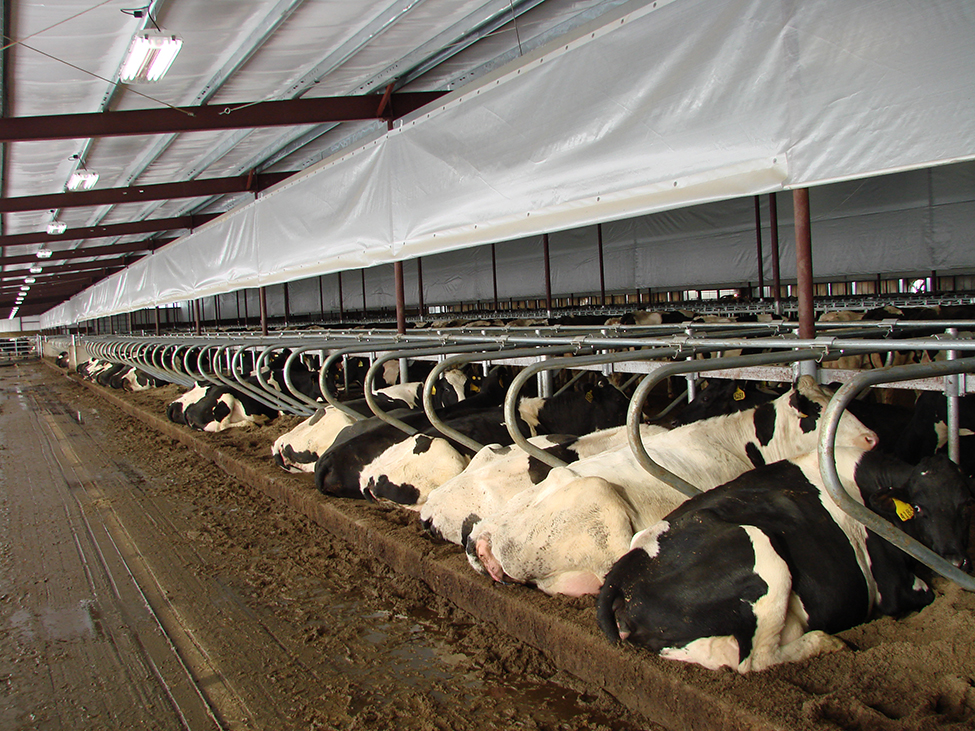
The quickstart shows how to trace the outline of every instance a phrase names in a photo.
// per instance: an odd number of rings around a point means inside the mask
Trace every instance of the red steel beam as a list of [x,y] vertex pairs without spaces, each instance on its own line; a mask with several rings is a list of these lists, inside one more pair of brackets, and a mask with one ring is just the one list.
[[148,252],[156,249],[174,239],[154,239],[128,243],[122,243],[99,247],[88,247],[52,252],[52,256],[48,259],[38,259],[35,254],[30,254],[0,257],[0,266],[29,263],[38,263],[45,267],[47,263],[58,261],[82,258],[94,258],[126,253]]
[[77,191],[0,199],[0,213],[36,210],[108,205],[221,195],[244,192],[259,192],[280,182],[295,173],[285,172],[196,180],[179,182]]
[[193,229],[223,214],[211,213],[175,217],[164,219],[151,219],[126,223],[68,229],[64,233],[54,235],[40,232],[35,233],[0,236],[0,247],[24,245],[81,239],[110,237],[182,229]]
[[152,109],[66,115],[0,118],[0,142],[30,141],[60,139],[78,139],[111,136],[142,135],[279,126],[288,126],[381,119],[390,120],[406,115],[443,96],[447,92],[401,92],[392,94],[380,113],[381,96],[363,96],[309,98],[251,103],[222,104],[175,108],[167,107]]

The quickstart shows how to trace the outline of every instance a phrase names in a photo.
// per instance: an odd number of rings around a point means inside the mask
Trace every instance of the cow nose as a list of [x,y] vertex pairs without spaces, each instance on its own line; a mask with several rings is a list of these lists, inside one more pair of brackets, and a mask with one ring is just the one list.
[[879,439],[875,432],[871,431],[867,431],[862,437],[864,444],[864,448],[867,450],[871,450],[875,448],[879,443]]

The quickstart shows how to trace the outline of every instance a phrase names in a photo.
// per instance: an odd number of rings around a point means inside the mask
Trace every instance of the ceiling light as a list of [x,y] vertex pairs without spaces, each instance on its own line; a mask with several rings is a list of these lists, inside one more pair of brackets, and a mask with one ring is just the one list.
[[20,287],[20,291],[24,293],[28,292],[30,290],[30,286],[28,285],[23,285]]
[[47,233],[52,235],[56,235],[64,233],[66,231],[67,227],[66,223],[55,220],[50,222],[47,226]]
[[[50,259],[53,253],[52,250],[43,247],[36,252],[36,257],[40,259]],[[48,228],[48,232],[51,233],[50,226]]]
[[85,168],[82,162],[82,167],[71,174],[67,183],[67,188],[72,191],[81,190],[88,190],[94,187],[98,180],[99,176],[97,172]]
[[120,72],[120,81],[125,83],[136,82],[152,82],[160,80],[167,71],[181,48],[182,42],[177,36],[156,31],[141,31],[132,40]]
[[24,281],[27,285],[33,284],[37,281],[35,277],[26,277]]
[[43,267],[42,266],[38,264],[33,264],[29,269],[30,273],[34,274],[38,274],[42,272],[43,271]]

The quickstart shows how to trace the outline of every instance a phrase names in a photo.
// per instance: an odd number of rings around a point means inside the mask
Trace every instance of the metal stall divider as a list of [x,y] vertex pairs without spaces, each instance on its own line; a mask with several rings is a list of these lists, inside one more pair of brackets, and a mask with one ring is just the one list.
[[841,485],[835,465],[835,441],[839,420],[844,410],[860,391],[869,386],[934,376],[950,377],[954,374],[975,372],[975,357],[938,362],[898,366],[861,373],[837,390],[824,412],[824,425],[819,444],[819,465],[828,492],[839,508],[895,546],[941,575],[953,581],[967,591],[975,591],[975,578],[965,573],[851,497]]

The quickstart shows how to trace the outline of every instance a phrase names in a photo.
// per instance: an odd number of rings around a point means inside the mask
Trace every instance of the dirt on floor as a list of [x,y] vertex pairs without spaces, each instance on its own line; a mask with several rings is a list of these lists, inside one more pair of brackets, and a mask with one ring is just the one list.
[[[152,490],[173,504],[187,526],[179,533],[207,558],[194,570],[227,586],[256,616],[272,616],[282,644],[299,646],[311,680],[283,683],[282,707],[288,707],[286,728],[409,729],[511,728],[544,729],[655,728],[591,683],[584,683],[557,669],[545,654],[452,606],[418,580],[395,573],[289,508],[241,484],[173,440],[118,412],[90,390],[52,374],[60,399],[104,435],[104,444],[126,465],[143,490]],[[899,619],[883,618],[841,634],[850,650],[742,677],[730,671],[713,672],[623,649],[620,656],[638,654],[649,669],[781,728],[889,730],[975,729],[975,596],[944,580],[936,578],[937,601],[915,615]],[[285,474],[270,462],[270,443],[301,420],[282,416],[270,425],[202,435],[222,452],[277,480]],[[594,600],[546,597],[523,587],[498,587],[559,618],[594,628]],[[408,532],[410,540],[427,541],[412,513],[361,503],[352,507],[365,517],[383,516],[391,532]],[[182,392],[177,386],[123,397],[148,412],[164,417],[166,404]],[[312,476],[288,476],[314,492]],[[431,552],[447,555],[459,548],[431,545]],[[278,671],[293,676],[293,667]],[[707,728],[689,720],[688,727]]]

